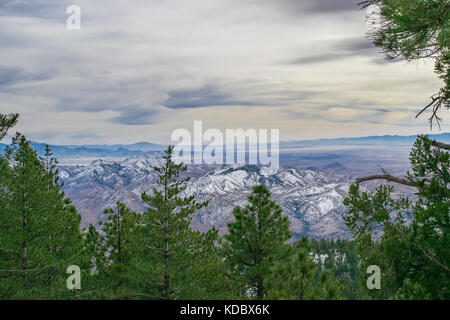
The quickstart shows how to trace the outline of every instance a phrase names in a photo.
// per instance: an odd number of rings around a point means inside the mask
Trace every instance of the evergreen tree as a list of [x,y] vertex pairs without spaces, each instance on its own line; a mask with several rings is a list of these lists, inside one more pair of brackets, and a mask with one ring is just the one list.
[[83,268],[86,262],[83,258],[83,239],[79,228],[81,219],[75,209],[61,191],[57,174],[52,166],[48,172],[43,164],[24,136],[17,134],[13,139],[11,147],[7,148],[5,157],[0,160],[0,276],[0,296],[4,298],[57,298],[71,296],[75,294],[66,288],[66,268],[71,265],[77,265]]
[[312,253],[318,265],[315,276],[316,282],[320,279],[320,273],[330,269],[336,281],[340,284],[342,291],[340,294],[344,299],[355,300],[362,299],[367,300],[369,297],[361,286],[360,280],[361,276],[361,272],[359,268],[359,264],[360,260],[358,254],[358,249],[355,241],[337,239],[336,241],[332,239],[321,239],[320,242],[313,240],[311,241]]
[[[395,199],[392,195],[393,187],[382,185],[377,188],[375,193],[359,191],[359,183],[372,178],[361,179],[349,189],[349,197],[343,202],[348,208],[348,213],[344,219],[359,244],[360,253],[363,259],[362,270],[373,264],[379,266],[383,273],[383,290],[369,292],[379,298],[405,297],[420,299],[428,298],[437,299],[450,299],[450,293],[450,168],[450,154],[435,145],[439,145],[422,135],[416,140],[410,156],[412,170],[404,184],[417,187],[417,199],[411,200],[406,197]],[[403,181],[387,175],[383,178],[395,181]],[[381,238],[376,235],[382,232]]]
[[99,222],[102,227],[101,233],[91,224],[86,235],[86,244],[87,250],[92,257],[93,267],[96,271],[93,277],[95,287],[92,293],[98,297],[109,298],[119,297],[123,294],[128,292],[129,281],[133,276],[130,267],[130,262],[133,256],[132,235],[136,228],[137,222],[137,214],[128,209],[123,203],[117,201],[117,210],[115,211],[110,207],[103,212],[108,215],[106,223]]
[[220,264],[218,258],[215,254],[214,242],[217,238],[217,230],[213,229],[206,233],[195,232],[190,227],[192,216],[196,211],[206,206],[208,203],[198,203],[193,196],[185,197],[181,194],[185,191],[188,179],[179,179],[180,174],[188,168],[182,163],[176,164],[173,159],[173,146],[169,146],[165,153],[162,166],[154,168],[159,176],[158,187],[154,188],[152,196],[144,192],[142,198],[148,208],[139,218],[134,241],[136,255],[133,260],[133,266],[135,270],[135,288],[137,297],[161,299],[197,299],[202,297],[205,292],[212,293],[207,289],[215,282],[214,278],[217,274],[213,275],[214,270],[213,266]]
[[409,61],[428,59],[435,59],[435,72],[444,83],[443,87],[436,94],[431,97],[431,101],[418,115],[429,109],[431,110],[430,125],[435,120],[439,123],[440,119],[436,113],[442,108],[450,109],[450,4],[448,0],[365,0],[360,4],[364,7],[375,5],[379,6],[381,22],[379,27],[370,32],[369,37],[374,44],[382,49],[388,59],[402,59]]
[[281,207],[270,199],[270,192],[265,186],[260,185],[253,188],[253,194],[248,198],[250,203],[243,208],[239,207],[234,207],[234,215],[235,221],[228,224],[229,234],[225,235],[222,242],[224,258],[229,268],[230,274],[242,284],[244,288],[243,292],[246,293],[248,289],[258,299],[263,299],[267,294],[266,282],[271,274],[271,270],[276,260],[286,253],[286,242],[291,236],[289,229],[289,221],[287,217],[283,216]]
[[338,281],[335,278],[332,270],[326,269],[318,273],[318,277],[314,284],[313,291],[312,295],[313,299],[322,300],[338,300],[342,299],[341,292],[342,294],[342,287]]
[[19,115],[17,114],[10,114],[6,115],[0,113],[0,142],[7,134],[9,129],[16,125]]
[[317,266],[312,254],[311,245],[309,241],[306,237],[303,237],[292,246],[288,246],[289,253],[286,254],[286,258],[275,262],[269,283],[270,291],[269,298],[278,299],[306,300],[313,299],[314,277]]

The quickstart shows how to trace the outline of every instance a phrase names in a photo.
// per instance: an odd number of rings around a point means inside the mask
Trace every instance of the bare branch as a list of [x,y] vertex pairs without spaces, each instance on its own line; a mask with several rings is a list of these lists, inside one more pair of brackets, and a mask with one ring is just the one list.
[[441,128],[440,123],[442,119],[437,115],[440,109],[442,109],[445,104],[447,100],[446,99],[442,94],[438,94],[436,97],[436,95],[431,97],[431,102],[426,106],[416,115],[416,119],[426,111],[426,110],[431,109],[431,116],[428,120],[430,124],[430,127],[432,130],[433,126],[433,122],[435,121],[439,127],[439,129]]
[[415,118],[417,119],[420,115],[432,106],[436,101],[440,99],[440,97],[438,96],[436,97],[431,97],[431,102],[427,105],[417,114]]
[[380,175],[375,175],[364,177],[358,178],[355,182],[359,184],[359,183],[367,181],[376,180],[386,180],[392,182],[398,183],[404,185],[413,187],[417,186],[412,182],[406,179],[393,176],[388,172],[386,170],[382,169],[382,170],[384,174]]
[[447,144],[433,140],[431,143],[432,145],[441,149],[450,150],[450,144]]

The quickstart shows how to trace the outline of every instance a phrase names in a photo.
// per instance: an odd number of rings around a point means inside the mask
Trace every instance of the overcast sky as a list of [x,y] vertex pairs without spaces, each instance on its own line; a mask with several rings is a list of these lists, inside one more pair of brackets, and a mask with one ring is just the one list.
[[[193,129],[193,120],[203,120],[205,128],[231,128],[280,129],[281,140],[396,134],[405,135],[430,132],[425,116],[415,121],[414,115],[442,85],[433,72],[433,61],[408,64],[403,62],[389,63],[366,40],[366,11],[359,11],[354,0],[56,0],[0,0],[0,112],[19,112],[21,116],[19,130],[31,139],[55,144],[126,143],[141,141],[169,143],[172,130],[179,128]],[[81,7],[81,30],[67,30],[66,25],[66,9],[71,3]],[[444,119],[442,131],[449,131],[447,112],[442,112]]]

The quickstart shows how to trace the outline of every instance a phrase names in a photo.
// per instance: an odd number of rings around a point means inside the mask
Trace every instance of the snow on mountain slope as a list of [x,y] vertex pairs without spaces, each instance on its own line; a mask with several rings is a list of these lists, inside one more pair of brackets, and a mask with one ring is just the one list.
[[[349,180],[310,170],[296,169],[277,169],[255,165],[226,165],[213,167],[204,165],[190,165],[185,175],[191,177],[186,190],[186,195],[194,195],[200,201],[209,201],[209,205],[198,213],[193,220],[193,228],[204,231],[214,226],[222,232],[226,232],[226,223],[232,220],[232,210],[235,205],[244,206],[253,186],[264,183],[271,190],[273,199],[277,201],[291,221],[291,229],[295,236],[306,235],[317,238],[326,237],[337,237],[348,238],[349,234],[341,218],[344,208],[342,203],[349,186]],[[83,224],[96,223],[103,218],[102,212],[104,208],[114,205],[117,200],[125,202],[131,209],[141,212],[144,208],[140,198],[143,191],[151,193],[157,182],[157,176],[152,167],[160,165],[160,159],[147,155],[135,157],[122,161],[94,161],[88,166],[71,169],[66,167],[61,170],[60,175],[65,184],[64,189],[68,197],[72,199],[83,217]]]

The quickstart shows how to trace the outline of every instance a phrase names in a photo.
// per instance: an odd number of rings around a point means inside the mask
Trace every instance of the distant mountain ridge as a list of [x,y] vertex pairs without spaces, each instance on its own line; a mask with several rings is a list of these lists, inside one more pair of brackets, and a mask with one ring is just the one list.
[[[128,145],[82,145],[50,145],[50,148],[55,157],[60,159],[73,158],[90,158],[94,159],[113,158],[126,158],[146,154],[153,154],[158,153],[166,148],[166,146],[151,143],[142,142]],[[45,155],[46,144],[32,141],[30,141],[30,144],[33,149],[37,151],[40,156]],[[0,153],[4,153],[7,144],[0,144]]]
[[[378,144],[382,144],[388,142],[391,144],[412,144],[416,139],[418,135],[403,136],[397,135],[382,135],[380,136],[352,137],[348,138],[319,139],[305,140],[300,140],[284,141],[280,142],[280,148],[286,148],[310,146],[331,145],[329,144],[338,145],[343,145],[347,144],[352,145],[357,145]],[[433,140],[437,140],[443,142],[450,142],[450,133],[443,133],[439,134],[428,134],[429,138]]]
[[105,144],[99,145],[101,144],[95,145],[86,145],[82,146],[78,145],[68,145],[65,147],[76,149],[82,147],[90,149],[105,150],[109,150],[113,151],[115,150],[124,149],[132,151],[139,151],[143,152],[154,151],[160,151],[167,147],[164,145],[157,144],[146,142],[138,142],[131,144],[117,144],[109,145]]
[[[146,142],[139,142],[134,144],[94,145],[49,145],[56,158],[94,158],[98,159],[107,158],[126,158],[139,155],[152,154],[156,154],[165,149],[166,145],[157,144]],[[373,136],[350,138],[320,139],[310,140],[280,141],[280,149],[288,151],[294,148],[299,148],[331,146],[338,147],[338,146],[351,145],[357,146],[364,145],[380,145],[384,146],[403,145],[412,145],[418,135],[405,136],[391,135],[386,135],[382,136]],[[42,156],[45,152],[46,143],[31,141],[31,146]],[[437,134],[429,135],[430,138],[444,142],[450,143],[450,133]],[[0,153],[4,153],[6,144],[0,143]]]

